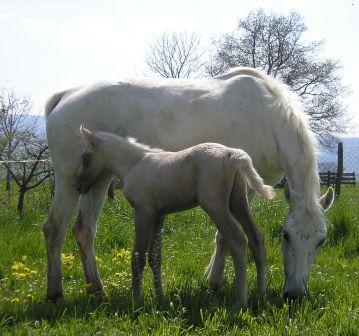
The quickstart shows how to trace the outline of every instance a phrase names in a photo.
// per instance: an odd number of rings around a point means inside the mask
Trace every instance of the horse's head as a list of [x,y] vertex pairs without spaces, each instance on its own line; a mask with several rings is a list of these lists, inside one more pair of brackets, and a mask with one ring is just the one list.
[[81,157],[81,163],[76,175],[75,189],[81,194],[86,194],[91,188],[101,177],[104,173],[106,169],[105,162],[101,150],[99,150],[100,144],[101,139],[94,133],[87,129],[82,125],[80,127],[80,131],[85,141],[86,145]]
[[309,275],[312,265],[316,258],[319,247],[323,244],[327,233],[324,213],[331,207],[334,197],[333,189],[329,188],[327,192],[314,204],[308,205],[304,204],[303,200],[286,183],[285,192],[285,197],[289,205],[289,211],[284,224],[282,240],[281,244],[284,258],[285,283],[284,290],[284,299],[291,301],[297,299],[305,295]]

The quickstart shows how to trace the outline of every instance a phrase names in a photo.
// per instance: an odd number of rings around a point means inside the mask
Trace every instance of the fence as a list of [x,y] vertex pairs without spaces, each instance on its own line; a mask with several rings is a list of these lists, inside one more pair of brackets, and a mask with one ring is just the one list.
[[[42,183],[37,184],[43,177],[44,173],[52,170],[52,165],[50,160],[28,160],[24,161],[8,161],[4,162],[0,161],[0,203],[1,213],[5,209],[9,215],[19,211],[20,188],[15,181],[16,175],[10,179],[10,188],[7,188],[7,166],[18,167],[12,170],[19,173],[18,180],[26,178],[26,172],[31,170],[31,165],[37,162],[37,171],[28,182],[27,187],[31,186],[37,186],[26,190],[24,196],[24,203],[25,211],[30,207],[47,210],[50,204],[54,189],[54,181],[53,174]],[[336,151],[319,159],[319,169],[322,184],[335,187],[336,195],[340,195],[341,191],[341,185],[347,185],[352,188],[359,188],[359,140],[357,137],[353,143],[339,143]],[[283,187],[284,183],[282,182],[278,187]],[[109,198],[111,198],[111,189],[109,191]],[[119,184],[117,180],[113,187]]]
[[343,141],[338,143],[336,153],[334,153],[321,155],[319,163],[319,167],[321,182],[322,184],[335,187],[335,193],[338,197],[341,193],[341,185],[350,185],[354,187],[358,187],[359,165],[359,139],[355,138],[348,138]]

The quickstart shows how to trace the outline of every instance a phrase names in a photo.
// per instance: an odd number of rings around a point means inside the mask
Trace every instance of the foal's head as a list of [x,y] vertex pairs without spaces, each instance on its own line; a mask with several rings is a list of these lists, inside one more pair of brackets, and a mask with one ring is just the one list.
[[102,140],[97,134],[93,133],[82,125],[80,127],[80,131],[83,136],[86,145],[81,157],[81,164],[77,172],[76,177],[75,188],[80,194],[84,194],[88,192],[91,188],[102,176],[107,170],[104,155],[101,144]]

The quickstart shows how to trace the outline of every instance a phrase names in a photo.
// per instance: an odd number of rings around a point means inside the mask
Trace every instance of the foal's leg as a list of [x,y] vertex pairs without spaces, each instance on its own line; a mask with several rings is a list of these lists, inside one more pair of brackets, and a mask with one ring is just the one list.
[[[223,281],[225,262],[226,257],[229,253],[227,245],[225,240],[222,234],[217,230],[215,238],[215,248],[214,252],[211,257],[209,264],[206,269],[205,275],[213,288],[221,288]],[[255,192],[249,192],[248,199],[251,200],[254,196]]]
[[264,237],[256,225],[251,213],[246,195],[246,186],[245,182],[238,174],[235,178],[232,192],[230,200],[230,210],[243,227],[247,237],[249,246],[255,262],[257,271],[257,282],[260,295],[265,295],[266,288],[265,283],[265,274],[266,252],[264,241]]
[[133,294],[134,300],[136,304],[140,304],[142,297],[142,280],[143,272],[146,262],[146,253],[149,247],[150,241],[157,216],[153,212],[142,209],[136,208],[135,213],[135,233],[136,233],[134,250],[133,250],[131,266],[132,266],[132,284]]
[[149,264],[152,270],[154,279],[154,286],[155,292],[158,298],[162,299],[163,295],[163,291],[161,274],[162,258],[162,230],[165,218],[163,215],[157,218],[155,225],[153,229],[152,238],[150,242],[149,250],[148,256]]
[[97,227],[97,223],[103,204],[104,199],[110,182],[112,177],[109,174],[101,178],[91,189],[86,195],[81,195],[79,209],[77,217],[73,227],[73,233],[79,247],[85,280],[86,284],[88,284],[87,293],[92,293],[103,294],[103,286],[99,274],[94,249],[94,243]]
[[48,217],[43,226],[43,232],[45,237],[45,241],[47,254],[47,286],[46,299],[54,302],[58,299],[63,299],[62,269],[61,268],[61,255],[62,247],[66,232],[67,226],[71,218],[78,201],[78,195],[71,183],[56,175],[56,181],[54,197]]
[[233,259],[235,274],[235,286],[237,307],[245,309],[248,307],[247,280],[246,275],[247,241],[237,222],[230,212],[228,206],[225,205],[221,208],[218,207],[206,206],[206,211],[212,219],[216,225],[218,230],[226,241],[228,248]]

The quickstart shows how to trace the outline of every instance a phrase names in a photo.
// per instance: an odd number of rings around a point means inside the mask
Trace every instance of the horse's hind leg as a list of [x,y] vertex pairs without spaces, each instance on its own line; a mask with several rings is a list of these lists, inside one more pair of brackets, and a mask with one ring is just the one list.
[[160,216],[157,220],[154,227],[150,244],[149,249],[148,256],[149,264],[153,273],[154,281],[154,286],[155,292],[158,298],[161,299],[163,298],[163,290],[161,273],[162,259],[162,230],[165,218],[164,216]]
[[54,197],[48,217],[43,227],[47,254],[47,291],[46,298],[54,302],[63,297],[62,270],[61,269],[61,253],[67,227],[78,201],[78,195],[72,184],[64,181],[57,176],[56,181]]
[[248,240],[248,244],[253,256],[256,266],[258,287],[260,295],[264,295],[266,290],[265,285],[265,274],[266,252],[264,241],[264,237],[256,225],[251,213],[246,195],[246,185],[244,180],[240,176],[236,175],[230,200],[230,210],[235,217],[240,223],[244,230]]
[[109,185],[111,181],[111,175],[104,175],[91,189],[87,194],[81,195],[79,209],[77,217],[73,227],[73,233],[79,247],[85,280],[87,293],[92,293],[103,294],[103,286],[99,274],[94,249],[94,242],[97,229],[97,222],[103,206],[103,202]]
[[215,251],[211,257],[210,262],[205,271],[205,275],[207,278],[212,288],[216,289],[220,289],[222,287],[224,275],[225,259],[229,252],[224,238],[221,233],[217,230],[215,238]]

